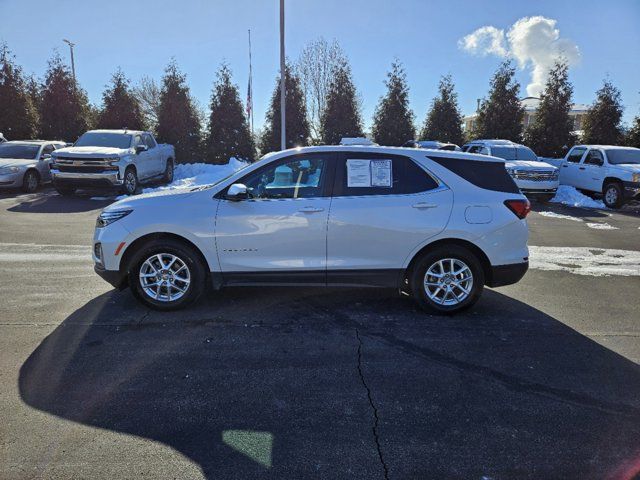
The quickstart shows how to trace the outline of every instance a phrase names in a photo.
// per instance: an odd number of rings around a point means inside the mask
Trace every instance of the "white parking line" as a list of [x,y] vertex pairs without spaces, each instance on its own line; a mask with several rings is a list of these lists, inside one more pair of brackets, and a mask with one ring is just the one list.
[[25,244],[15,243],[0,243],[0,261],[9,262],[45,262],[49,261],[62,262],[91,262],[91,247],[80,245]]

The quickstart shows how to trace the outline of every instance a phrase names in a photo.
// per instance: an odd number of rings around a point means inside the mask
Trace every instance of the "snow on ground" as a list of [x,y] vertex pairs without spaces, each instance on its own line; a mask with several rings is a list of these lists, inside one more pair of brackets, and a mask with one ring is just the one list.
[[603,202],[599,200],[595,200],[590,197],[583,194],[573,187],[565,185],[560,185],[554,198],[549,201],[576,207],[593,208],[604,209],[606,208]]
[[640,251],[578,247],[554,247],[530,246],[530,269],[565,271],[578,275],[601,276],[615,275],[620,276],[640,276]]
[[588,221],[587,225],[589,228],[601,230],[618,230],[618,227],[613,226],[605,222],[606,223],[589,223]]
[[[150,193],[159,191],[193,187],[215,183],[220,180],[249,165],[248,163],[232,157],[227,164],[219,165],[215,165],[203,163],[177,164],[174,171],[174,179],[171,184],[144,188],[141,193]],[[106,197],[91,197],[92,200],[102,200]],[[127,195],[121,195],[115,198],[119,200],[127,197]]]
[[568,215],[561,214],[549,211],[543,211],[539,212],[536,212],[540,215],[547,217],[562,219],[570,220],[573,221],[582,222],[582,219]]

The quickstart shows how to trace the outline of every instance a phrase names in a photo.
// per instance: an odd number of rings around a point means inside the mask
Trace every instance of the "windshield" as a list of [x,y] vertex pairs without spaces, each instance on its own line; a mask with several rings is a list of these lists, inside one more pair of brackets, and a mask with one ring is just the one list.
[[522,160],[537,161],[539,160],[535,154],[530,148],[523,146],[491,146],[491,152],[492,156],[498,157],[508,161],[517,160]]
[[640,149],[611,149],[606,151],[609,163],[612,164],[640,164]]
[[87,132],[80,137],[74,145],[77,147],[84,147],[88,146],[97,147],[109,147],[123,149],[130,148],[132,135],[117,133],[95,132]]
[[35,159],[40,147],[39,145],[16,144],[4,143],[0,145],[0,158],[21,159]]

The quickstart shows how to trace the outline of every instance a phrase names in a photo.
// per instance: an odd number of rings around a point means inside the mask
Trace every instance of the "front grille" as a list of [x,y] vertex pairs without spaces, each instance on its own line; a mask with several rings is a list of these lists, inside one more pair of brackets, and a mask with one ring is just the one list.
[[558,172],[550,170],[526,171],[521,171],[515,170],[512,175],[513,178],[521,180],[536,181],[550,181],[558,179]]
[[[86,165],[70,166],[62,164],[56,164],[56,168],[61,172],[78,173],[97,173],[102,172],[107,169],[104,165]],[[114,171],[117,169],[115,167]]]
[[56,156],[55,159],[56,162],[71,163],[77,162],[88,163],[108,163],[115,159],[101,158],[90,158],[74,157]]

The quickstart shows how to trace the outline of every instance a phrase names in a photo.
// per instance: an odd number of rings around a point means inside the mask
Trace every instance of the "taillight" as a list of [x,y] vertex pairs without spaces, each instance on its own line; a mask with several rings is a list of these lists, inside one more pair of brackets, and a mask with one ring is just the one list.
[[513,200],[507,200],[504,202],[505,206],[511,210],[518,218],[522,219],[526,218],[526,217],[531,210],[531,206],[529,201],[525,199],[515,199]]

